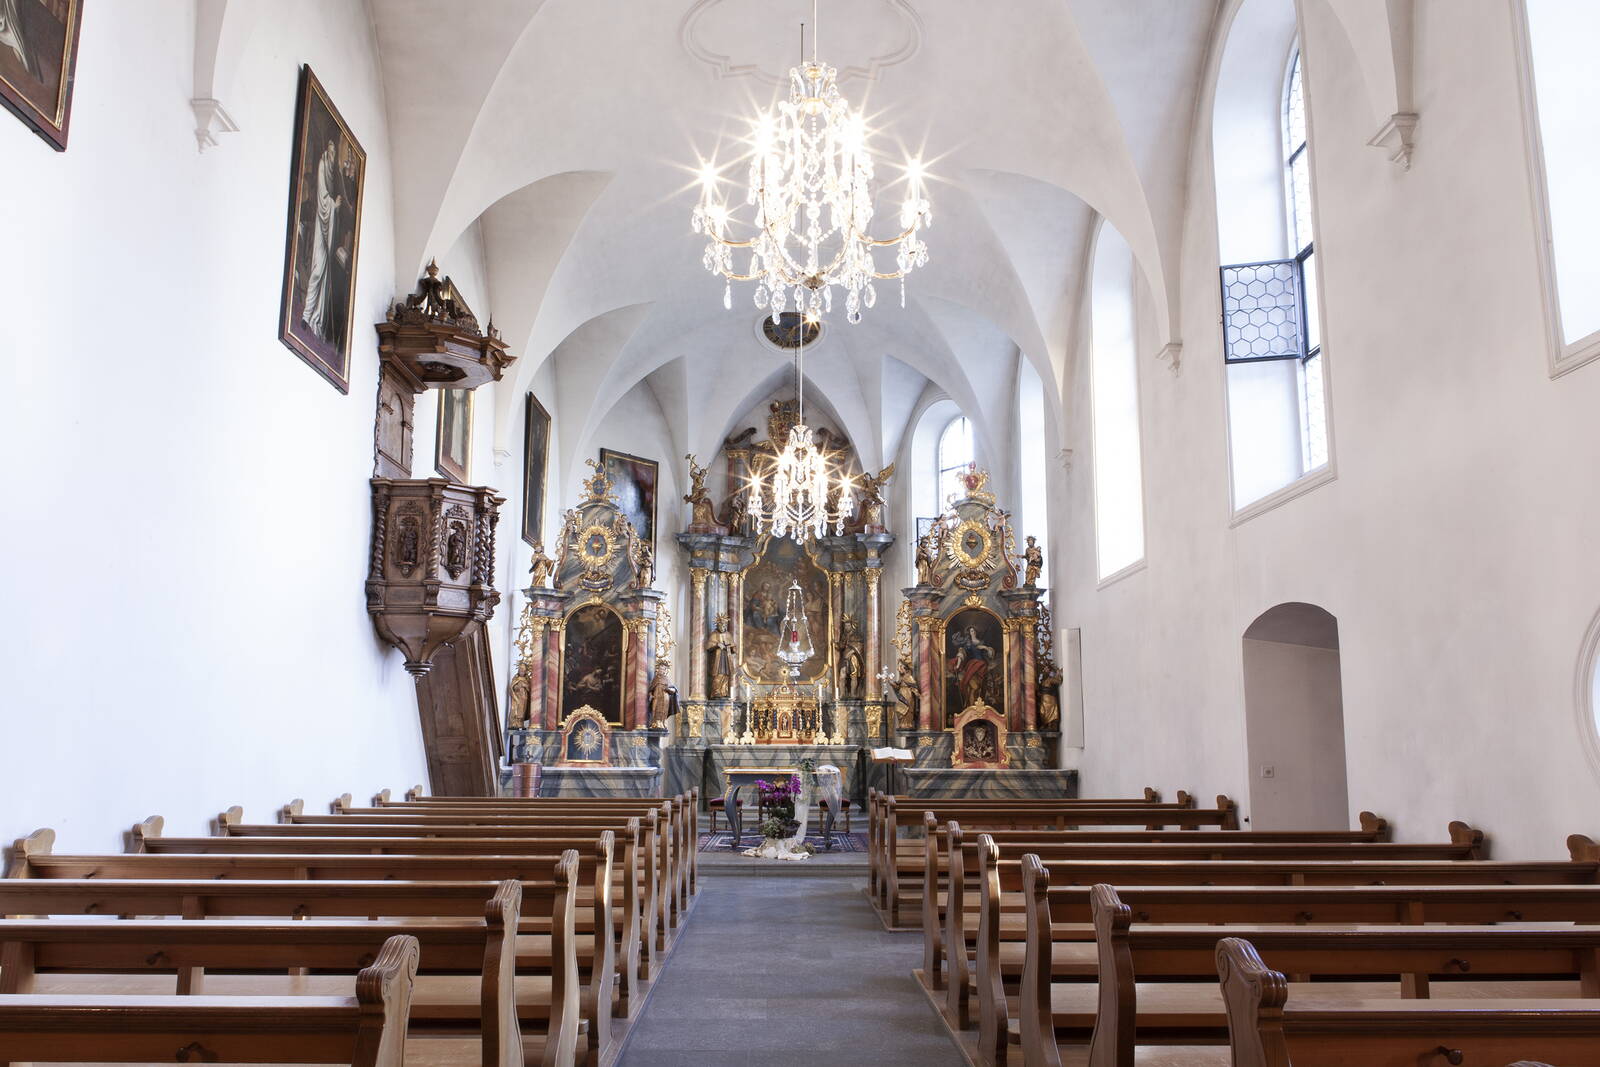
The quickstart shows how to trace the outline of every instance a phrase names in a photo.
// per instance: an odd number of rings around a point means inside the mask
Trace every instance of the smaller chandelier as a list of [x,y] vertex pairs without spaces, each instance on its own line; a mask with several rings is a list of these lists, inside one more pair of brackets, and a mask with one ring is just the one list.
[[[928,252],[919,233],[933,221],[920,162],[912,159],[905,167],[906,192],[899,214],[899,233],[884,239],[871,237],[873,165],[864,112],[851,108],[836,86],[837,70],[818,61],[814,31],[811,61],[790,70],[790,97],[771,111],[759,110],[754,124],[746,203],[754,207],[751,238],[731,238],[732,215],[717,193],[718,176],[713,165],[701,170],[702,193],[691,219],[694,232],[708,237],[702,261],[707,270],[725,278],[724,308],[732,307],[731,281],[757,281],[753,302],[777,319],[793,297],[794,309],[815,317],[831,310],[835,285],[844,291],[848,322],[860,322],[862,309],[875,306],[875,281],[899,279],[902,308],[905,302],[905,277],[926,263]],[[893,270],[879,271],[874,253],[895,246]],[[748,251],[747,269],[740,273],[734,259]]]
[[800,544],[810,537],[827,537],[830,525],[835,536],[842,533],[845,519],[855,513],[855,500],[851,478],[830,474],[828,456],[816,443],[814,431],[804,423],[803,417],[790,429],[786,445],[774,460],[770,486],[758,469],[753,475],[749,486],[747,512],[757,530],[781,538],[787,535]]

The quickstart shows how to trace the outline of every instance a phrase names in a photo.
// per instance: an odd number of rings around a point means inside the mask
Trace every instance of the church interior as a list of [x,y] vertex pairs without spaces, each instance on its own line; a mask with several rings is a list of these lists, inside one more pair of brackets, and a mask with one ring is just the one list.
[[0,0],[0,221],[13,302],[0,343],[15,388],[0,433],[31,474],[3,532],[8,674],[0,893],[0,1063],[206,1062],[667,1067],[798,1063],[1132,1067],[1600,1067],[1600,491],[1587,463],[1600,447],[1599,5],[1579,0],[295,0]]

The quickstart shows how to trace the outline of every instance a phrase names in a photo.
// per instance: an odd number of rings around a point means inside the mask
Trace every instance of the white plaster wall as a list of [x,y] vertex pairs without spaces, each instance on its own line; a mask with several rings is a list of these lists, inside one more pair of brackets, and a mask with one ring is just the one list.
[[1345,829],[1353,816],[1348,809],[1339,651],[1273,641],[1244,639],[1242,653],[1250,780],[1248,792],[1254,829]]
[[[1398,838],[1442,840],[1446,821],[1460,817],[1489,831],[1499,857],[1562,857],[1566,833],[1594,831],[1600,781],[1586,759],[1573,683],[1581,639],[1600,599],[1600,561],[1590,532],[1600,526],[1600,487],[1583,459],[1600,448],[1600,366],[1551,379],[1508,5],[1490,0],[1418,3],[1416,105],[1422,117],[1414,166],[1404,173],[1364,143],[1375,131],[1357,65],[1326,0],[1302,0],[1303,36],[1310,99],[1336,480],[1231,528],[1216,276],[1218,259],[1212,162],[1201,149],[1192,161],[1182,264],[1184,363],[1181,375],[1150,371],[1159,342],[1142,316],[1149,567],[1102,590],[1095,590],[1090,472],[1077,462],[1068,479],[1066,591],[1056,622],[1083,628],[1086,747],[1082,757],[1084,793],[1119,794],[1147,783],[1246,797],[1241,634],[1266,607],[1295,600],[1317,604],[1339,617],[1350,809],[1369,808],[1392,819]],[[1069,372],[1068,421],[1082,450],[1085,424],[1081,355]]]
[[[364,606],[377,357],[371,329],[393,294],[390,169],[382,93],[367,8],[358,0],[290,0],[256,23],[225,104],[242,129],[202,156],[192,134],[193,4],[90,4],[83,25],[69,151],[58,155],[8,114],[0,118],[0,244],[8,253],[8,312],[0,317],[0,361],[6,373],[0,440],[14,473],[0,539],[6,692],[1,708],[0,840],[54,826],[61,851],[120,850],[119,831],[152,812],[167,815],[172,833],[201,832],[209,815],[238,802],[256,820],[296,795],[317,806],[347,789],[358,795],[426,780],[413,687],[398,654],[379,642]],[[296,81],[300,62],[310,62],[368,153],[349,396],[340,394],[276,340]]]

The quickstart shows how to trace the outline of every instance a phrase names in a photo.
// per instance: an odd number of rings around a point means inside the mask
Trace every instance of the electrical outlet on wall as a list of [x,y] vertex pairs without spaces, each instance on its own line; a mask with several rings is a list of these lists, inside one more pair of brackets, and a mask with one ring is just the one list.
[[1264,779],[1275,779],[1275,766],[1271,764],[1263,764],[1261,767],[1261,777]]

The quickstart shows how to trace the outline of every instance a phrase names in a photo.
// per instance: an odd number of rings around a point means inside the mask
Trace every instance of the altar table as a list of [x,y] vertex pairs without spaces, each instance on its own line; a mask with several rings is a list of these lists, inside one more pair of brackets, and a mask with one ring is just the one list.
[[731,849],[736,851],[740,849],[742,836],[742,822],[737,801],[740,788],[747,784],[753,785],[757,780],[782,781],[799,774],[798,770],[793,768],[751,767],[727,767],[724,772],[724,813],[729,823],[733,838]]

